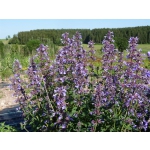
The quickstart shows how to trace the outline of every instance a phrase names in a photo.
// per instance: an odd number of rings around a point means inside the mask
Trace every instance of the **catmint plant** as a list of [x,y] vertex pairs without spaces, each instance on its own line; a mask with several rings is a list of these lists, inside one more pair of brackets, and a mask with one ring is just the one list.
[[63,32],[61,41],[64,45],[58,52],[55,59],[51,61],[47,51],[48,47],[41,44],[37,51],[36,55],[31,57],[29,66],[26,74],[28,78],[27,81],[21,79],[21,74],[23,74],[19,61],[15,59],[14,66],[14,71],[15,75],[11,79],[11,88],[15,91],[14,95],[19,103],[20,107],[19,108],[23,113],[25,120],[23,124],[24,129],[28,125],[32,126],[32,131],[75,131],[79,132],[84,131],[90,132],[111,131],[147,131],[149,122],[149,106],[150,102],[149,95],[149,89],[148,84],[150,80],[150,71],[143,67],[141,54],[137,47],[138,38],[131,37],[129,40],[129,45],[127,59],[124,60],[124,56],[122,52],[118,52],[114,45],[114,33],[109,30],[102,42],[103,46],[102,50],[103,54],[100,66],[95,66],[92,61],[96,61],[94,45],[94,41],[89,41],[88,46],[89,50],[85,50],[82,45],[82,38],[81,33],[76,32],[71,39],[68,32],[64,33]]
[[146,132],[146,130],[148,126],[148,119],[145,119],[149,110],[150,100],[146,95],[145,92],[146,91],[148,90],[148,86],[147,84],[149,81],[150,80],[149,75],[149,70],[146,69],[142,67],[142,59],[140,51],[137,50],[137,46],[138,38],[136,37],[131,37],[129,41],[129,45],[128,54],[130,58],[128,62],[125,63],[126,66],[124,74],[124,79],[122,83],[122,87],[125,92],[126,90],[125,99],[125,103],[127,111],[127,116],[130,116],[130,118],[134,118],[130,123],[135,129],[139,130],[144,129]]
[[21,76],[21,71],[22,67],[19,61],[20,60],[15,60],[13,66],[13,72],[15,72],[14,77],[10,78],[10,81],[13,83],[10,85],[10,89],[14,90],[15,91],[13,95],[16,99],[16,103],[17,101],[20,105],[20,107],[24,107],[23,106],[25,102],[28,98],[28,97],[25,92],[24,85],[23,87],[23,82],[20,76]]
[[95,93],[93,96],[94,107],[92,114],[96,120],[92,120],[92,126],[91,131],[139,131],[143,129],[146,131],[148,126],[148,118],[149,118],[148,114],[150,101],[149,100],[145,93],[148,89],[146,84],[149,80],[149,71],[145,69],[141,66],[142,60],[140,52],[136,49],[138,38],[131,37],[129,41],[129,47],[128,52],[129,59],[127,62],[123,61],[123,57],[122,53],[119,53],[115,50],[113,42],[113,33],[109,31],[105,37],[103,41],[104,47],[103,45],[102,68],[102,81],[98,83],[95,89]]

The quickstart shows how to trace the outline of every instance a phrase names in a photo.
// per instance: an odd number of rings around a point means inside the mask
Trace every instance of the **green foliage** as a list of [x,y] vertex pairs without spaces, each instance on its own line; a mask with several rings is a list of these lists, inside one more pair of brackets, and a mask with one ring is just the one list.
[[17,35],[14,35],[12,39],[9,40],[8,44],[19,44],[19,40]]
[[23,47],[25,46],[21,46],[17,44],[14,44],[10,45],[6,44],[6,46],[5,44],[3,50],[5,53],[4,52],[3,57],[1,57],[0,62],[0,78],[2,78],[2,80],[3,80],[10,77],[13,73],[12,66],[13,62],[15,59],[19,59],[22,64],[23,70],[26,70],[27,68],[28,62],[29,58],[28,60],[28,55],[24,55]]
[[[32,40],[27,43],[27,45],[11,44],[9,44],[5,41],[7,40],[0,40],[0,77],[3,80],[10,77],[10,74],[11,76],[13,72],[12,67],[12,65],[15,59],[18,59],[21,63],[23,68],[22,71],[28,70],[27,69],[29,61],[29,57],[32,53],[32,50],[33,48],[35,53],[35,49],[39,47],[40,43],[41,43],[40,40]],[[47,41],[45,41],[45,44],[48,45],[49,49],[48,52],[52,60],[55,56],[59,48],[59,47],[52,42],[52,41],[47,39]]]
[[17,132],[17,131],[14,127],[7,125],[6,126],[4,122],[2,123],[0,123],[0,132]]
[[9,40],[11,38],[9,34],[6,38],[6,40]]
[[0,57],[3,58],[4,56],[4,44],[1,40],[0,42]]
[[147,57],[144,61],[144,67],[150,70],[150,61]]
[[123,50],[126,50],[128,46],[128,42],[126,38],[120,37],[122,38],[118,37],[120,38],[116,38],[115,41],[116,46],[120,52],[123,52]]
[[27,42],[26,47],[27,47],[26,50],[28,51],[29,49],[29,53],[32,54],[32,51],[39,47],[39,46],[41,43],[41,41],[39,40],[31,40]]

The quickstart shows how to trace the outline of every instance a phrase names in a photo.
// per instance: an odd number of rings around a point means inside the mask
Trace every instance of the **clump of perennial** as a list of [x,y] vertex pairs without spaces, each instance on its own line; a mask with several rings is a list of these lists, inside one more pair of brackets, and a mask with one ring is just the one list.
[[[71,38],[69,38],[69,33],[66,33],[62,34],[62,42],[65,46],[59,51],[54,62],[50,67],[49,74],[54,75],[55,73],[54,81],[58,83],[55,84],[57,85],[54,91],[53,97],[55,102],[57,103],[57,110],[56,114],[58,114],[60,119],[58,120],[61,121],[61,125],[62,127],[67,128],[66,119],[65,111],[69,108],[66,107],[71,107],[71,105],[69,105],[70,101],[70,97],[68,97],[68,91],[72,91],[75,95],[82,95],[86,91],[85,87],[88,85],[88,81],[87,77],[88,73],[88,69],[85,67],[87,66],[86,62],[86,58],[87,52],[83,49],[81,40],[82,38],[81,34],[79,32],[75,32],[77,33]],[[82,105],[84,101],[79,98],[73,98],[73,103],[78,105],[78,107]],[[73,115],[76,116],[75,112]],[[65,119],[64,117],[60,117],[61,116],[65,116]],[[68,106],[66,105],[68,102]],[[62,124],[66,125],[62,126]],[[66,115],[69,115],[69,111],[68,114]],[[50,73],[53,72],[53,74]]]
[[102,43],[104,45],[102,50],[104,54],[103,53],[102,60],[102,79],[104,83],[103,91],[105,95],[103,101],[107,103],[107,105],[114,103],[114,98],[116,94],[116,87],[118,83],[117,72],[119,67],[114,64],[117,62],[117,50],[115,50],[113,36],[114,38],[113,32],[111,32],[109,31],[105,37]]
[[10,86],[11,89],[15,91],[16,92],[12,95],[15,97],[16,97],[16,102],[18,103],[19,101],[20,107],[24,107],[23,106],[25,102],[28,98],[28,97],[25,92],[25,90],[22,84],[23,82],[21,78],[20,79],[21,71],[22,67],[19,61],[20,60],[15,60],[13,66],[14,77],[11,77],[10,80],[12,83]]
[[[95,116],[96,120],[92,120],[92,126],[91,131],[96,131],[96,128],[102,128],[107,125],[108,119],[110,122],[110,124],[115,124],[117,122],[118,125],[124,122],[122,126],[128,126],[136,130],[140,130],[144,129],[146,132],[148,125],[148,118],[149,118],[148,114],[150,104],[150,100],[146,94],[148,90],[148,86],[146,84],[150,81],[149,71],[141,66],[142,62],[142,58],[140,52],[136,49],[138,38],[131,37],[129,41],[129,46],[128,55],[129,59],[127,61],[123,61],[123,57],[122,53],[118,53],[115,49],[113,42],[114,42],[113,37],[113,32],[109,32],[105,37],[103,41],[103,45],[102,68],[102,80],[96,85],[95,92],[93,96],[93,100],[94,108],[91,114]],[[104,111],[110,116],[109,118],[105,116]],[[115,116],[120,115],[120,119]],[[124,129],[121,127],[120,130]],[[119,114],[116,114],[117,111]],[[115,123],[114,121],[117,119]]]
[[39,70],[38,70],[33,58],[31,58],[30,61],[30,66],[28,67],[27,74],[29,78],[29,83],[28,88],[30,88],[31,89],[32,87],[31,95],[38,95],[36,94],[40,93],[41,79],[40,75]]
[[92,62],[95,58],[94,41],[88,41],[89,52],[82,47],[82,35],[78,32],[71,38],[69,38],[69,33],[62,34],[62,42],[64,45],[58,52],[54,61],[50,61],[47,51],[48,47],[41,44],[37,50],[37,54],[30,59],[30,63],[27,71],[28,79],[28,85],[21,80],[20,75],[21,66],[18,60],[15,60],[14,65],[14,70],[15,74],[13,78],[11,78],[12,83],[11,86],[14,91],[15,89],[14,97],[15,95],[20,105],[20,109],[23,111],[25,118],[25,124],[29,124],[33,127],[33,131],[140,131],[144,130],[147,131],[148,125],[150,107],[149,90],[148,84],[150,80],[150,71],[142,67],[142,59],[140,51],[137,50],[136,45],[137,47],[138,38],[131,37],[129,41],[129,46],[127,58],[127,62],[123,60],[123,53],[119,52],[115,49],[113,37],[114,37],[113,32],[109,31],[104,38],[103,42],[102,68],[94,66]]
[[147,115],[148,110],[149,112],[150,101],[146,95],[145,92],[148,88],[147,84],[150,79],[148,75],[149,75],[149,70],[146,69],[141,66],[142,62],[142,59],[140,51],[137,50],[137,46],[138,38],[136,37],[131,37],[129,41],[129,46],[128,55],[130,59],[125,63],[126,67],[124,75],[123,74],[124,78],[123,82],[122,87],[125,92],[125,97],[124,95],[126,108],[128,111],[128,115],[130,115],[135,118],[139,118],[137,119],[136,119],[131,122],[134,127],[140,129],[144,129],[146,132],[146,130],[148,126],[148,118],[146,121],[145,119]]

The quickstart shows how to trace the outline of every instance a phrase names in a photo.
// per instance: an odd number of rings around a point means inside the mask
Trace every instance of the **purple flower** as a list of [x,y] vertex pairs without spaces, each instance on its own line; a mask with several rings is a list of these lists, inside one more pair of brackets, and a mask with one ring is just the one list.
[[33,94],[37,94],[42,90],[40,88],[42,79],[41,78],[39,75],[40,73],[39,74],[40,70],[39,72],[37,65],[35,63],[33,58],[31,58],[30,61],[30,66],[28,67],[27,74],[29,78],[30,82],[31,83],[27,86],[31,88],[32,88],[32,94],[35,93]]
[[96,44],[94,42],[90,40],[88,43],[88,47],[90,48],[94,48],[94,44]]
[[147,52],[147,57],[150,58],[150,51]]
[[126,54],[126,58],[129,59],[130,57],[129,53],[127,56]]
[[[22,67],[18,59],[17,59],[14,61],[13,68],[14,73],[16,73],[22,69]],[[17,74],[16,77],[18,76]]]
[[146,72],[146,77],[150,78],[150,71],[148,69]]
[[66,128],[66,124],[62,124],[62,129],[65,129]]
[[57,87],[54,91],[54,92],[53,96],[55,101],[56,101],[58,109],[60,110],[63,109],[61,110],[66,109],[66,101],[65,103],[66,97],[66,92],[67,92],[65,88],[66,87]]
[[144,118],[143,122],[142,120],[140,126],[141,124],[141,128],[142,128],[146,131],[148,127],[148,120],[147,122]]
[[13,65],[13,69],[15,74],[13,75],[15,76],[10,78],[11,83],[10,88],[15,91],[13,95],[13,96],[17,97],[16,103],[17,102],[18,102],[22,104],[23,106],[24,104],[24,103],[28,98],[27,93],[26,95],[25,90],[23,86],[22,85],[22,81],[20,77],[20,71],[22,67],[21,66],[19,60],[15,60]]

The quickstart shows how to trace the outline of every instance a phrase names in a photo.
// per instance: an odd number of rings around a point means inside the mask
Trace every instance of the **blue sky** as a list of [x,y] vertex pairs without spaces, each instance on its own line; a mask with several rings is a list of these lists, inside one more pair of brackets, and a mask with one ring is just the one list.
[[119,28],[126,27],[145,26],[150,25],[150,19],[0,19],[0,39],[5,39],[9,34],[11,37],[15,34],[16,34],[21,31],[26,31],[38,29],[60,29],[64,28],[69,29],[80,29],[84,28],[84,29],[103,28]]

